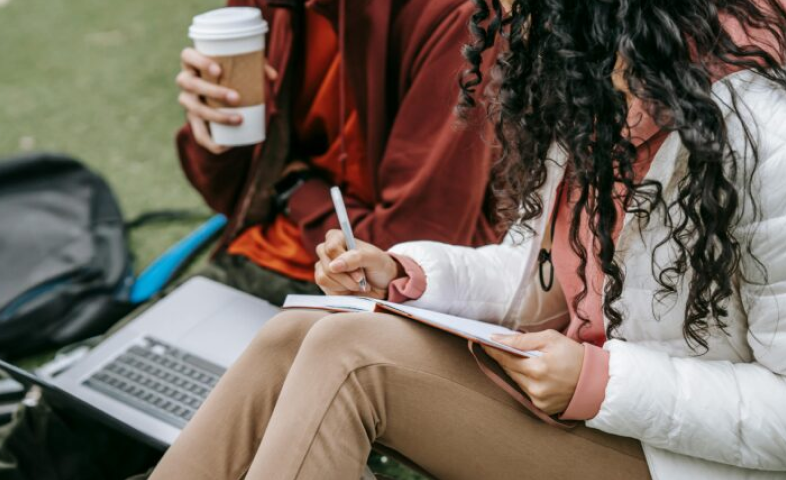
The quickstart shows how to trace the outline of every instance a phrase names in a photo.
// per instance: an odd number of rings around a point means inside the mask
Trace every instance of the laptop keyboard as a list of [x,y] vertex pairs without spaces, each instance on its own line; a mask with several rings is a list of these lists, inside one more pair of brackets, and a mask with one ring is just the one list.
[[179,428],[183,428],[196,412],[224,372],[223,368],[165,343],[145,336],[140,343],[133,346],[89,377],[83,384],[89,387]]

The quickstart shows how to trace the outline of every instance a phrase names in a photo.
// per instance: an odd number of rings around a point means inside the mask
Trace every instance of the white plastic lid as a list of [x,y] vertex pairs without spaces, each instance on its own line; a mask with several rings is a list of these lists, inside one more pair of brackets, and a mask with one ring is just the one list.
[[189,37],[193,39],[210,40],[220,40],[240,38],[265,34],[268,30],[268,24],[262,17],[260,9],[251,7],[229,7],[214,10],[195,16],[189,30]]

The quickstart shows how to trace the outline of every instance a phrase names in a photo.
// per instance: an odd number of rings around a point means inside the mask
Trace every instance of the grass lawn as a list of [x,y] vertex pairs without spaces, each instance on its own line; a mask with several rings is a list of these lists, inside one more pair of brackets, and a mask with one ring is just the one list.
[[[146,0],[124,1],[88,0],[0,0],[0,63],[3,67],[0,77],[0,157],[22,152],[42,150],[64,152],[82,160],[106,177],[114,189],[128,218],[149,210],[164,208],[204,208],[198,196],[189,186],[181,173],[173,146],[173,134],[184,118],[176,99],[177,91],[173,80],[179,68],[179,51],[189,43],[186,33],[191,17],[197,13],[222,5],[217,0]],[[138,270],[191,230],[196,224],[179,223],[167,225],[152,225],[132,234],[132,247],[137,257]],[[394,462],[375,456],[371,462],[375,470],[400,479],[421,479]]]
[[[177,91],[173,80],[179,68],[178,53],[187,42],[186,31],[190,18],[196,12],[214,7],[217,2],[201,0],[110,2],[95,0],[0,0],[0,61],[5,67],[0,78],[0,99],[4,100],[0,114],[0,155],[33,150],[61,151],[73,155],[105,175],[118,195],[127,218],[154,208],[201,207],[201,202],[181,174],[173,147],[173,133],[184,118],[176,100]],[[151,227],[132,237],[139,269],[194,226],[176,224]]]

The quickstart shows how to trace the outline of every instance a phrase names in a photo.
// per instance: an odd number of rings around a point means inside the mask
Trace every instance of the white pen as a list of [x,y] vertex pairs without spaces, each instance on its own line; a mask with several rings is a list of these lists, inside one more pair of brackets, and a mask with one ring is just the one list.
[[[344,234],[348,250],[356,250],[357,247],[355,239],[340,189],[336,186],[331,188],[331,195],[340,226]],[[362,279],[358,282],[362,292],[367,292],[367,283],[364,271],[361,268]]]

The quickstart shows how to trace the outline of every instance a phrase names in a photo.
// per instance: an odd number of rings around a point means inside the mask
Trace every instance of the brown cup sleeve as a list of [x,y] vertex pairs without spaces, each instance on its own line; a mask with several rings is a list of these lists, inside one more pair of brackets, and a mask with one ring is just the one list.
[[213,76],[208,73],[202,75],[207,81],[238,91],[240,98],[239,104],[230,105],[222,101],[210,98],[206,99],[208,105],[213,108],[244,107],[264,104],[264,65],[265,61],[264,52],[260,51],[231,56],[215,56],[210,58],[221,66],[221,74],[217,77]]

